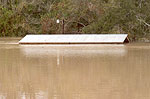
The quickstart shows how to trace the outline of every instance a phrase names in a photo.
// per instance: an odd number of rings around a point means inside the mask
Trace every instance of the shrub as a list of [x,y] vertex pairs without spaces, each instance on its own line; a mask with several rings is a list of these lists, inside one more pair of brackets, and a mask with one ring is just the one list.
[[0,36],[21,36],[25,35],[23,31],[24,31],[22,27],[23,17],[18,13],[13,11],[13,10],[0,6],[0,16],[1,14],[0,19],[0,34],[1,32]]

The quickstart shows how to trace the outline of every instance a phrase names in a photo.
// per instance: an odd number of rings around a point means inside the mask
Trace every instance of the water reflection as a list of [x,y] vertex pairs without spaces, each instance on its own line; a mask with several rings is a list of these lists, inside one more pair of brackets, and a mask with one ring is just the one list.
[[21,45],[21,52],[25,55],[31,57],[39,57],[49,55],[55,56],[56,54],[58,57],[58,54],[64,56],[69,56],[71,57],[78,56],[82,57],[80,56],[95,56],[99,55],[103,56],[108,55],[113,56],[111,55],[120,56],[124,56],[127,52],[126,48],[125,46],[120,44],[121,45],[102,45],[104,46],[100,45],[74,45],[76,46],[69,45],[61,45],[57,46],[56,44],[56,46],[42,45]]
[[7,98],[5,94],[0,94],[0,99],[7,99]]
[[[150,71],[149,73],[150,68],[149,63],[150,65],[150,49],[146,48],[141,48],[141,45],[114,45],[116,46],[108,45],[89,45],[57,46],[50,46],[46,45],[38,46],[30,45],[32,46],[8,45],[0,45],[0,99],[62,99],[150,99],[150,78],[149,80]],[[148,44],[142,45],[142,46],[146,47]]]

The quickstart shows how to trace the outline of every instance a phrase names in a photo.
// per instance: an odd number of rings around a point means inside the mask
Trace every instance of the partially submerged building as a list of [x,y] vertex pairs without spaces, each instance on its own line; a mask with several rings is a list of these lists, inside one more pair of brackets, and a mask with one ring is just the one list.
[[60,34],[62,35],[58,34],[59,35],[55,34],[57,35],[27,35],[22,39],[19,41],[19,44],[120,44],[127,43],[129,42],[128,35],[129,34]]

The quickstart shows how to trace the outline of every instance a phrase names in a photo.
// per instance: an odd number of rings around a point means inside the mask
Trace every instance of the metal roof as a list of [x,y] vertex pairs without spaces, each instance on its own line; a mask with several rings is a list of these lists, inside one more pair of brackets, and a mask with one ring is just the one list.
[[127,40],[128,40],[127,37],[129,35],[125,34],[65,34],[61,35],[26,35],[23,39],[19,41],[19,44],[108,44],[106,43],[110,44],[123,43]]

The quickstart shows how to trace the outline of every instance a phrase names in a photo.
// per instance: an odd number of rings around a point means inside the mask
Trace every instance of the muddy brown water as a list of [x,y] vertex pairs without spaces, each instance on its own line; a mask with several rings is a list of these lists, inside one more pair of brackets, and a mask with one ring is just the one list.
[[124,45],[122,44],[116,45],[118,44],[102,44],[88,45],[84,44],[80,45],[19,45],[18,43],[19,39],[13,38],[0,38],[0,99],[150,99],[150,43],[133,43]]

